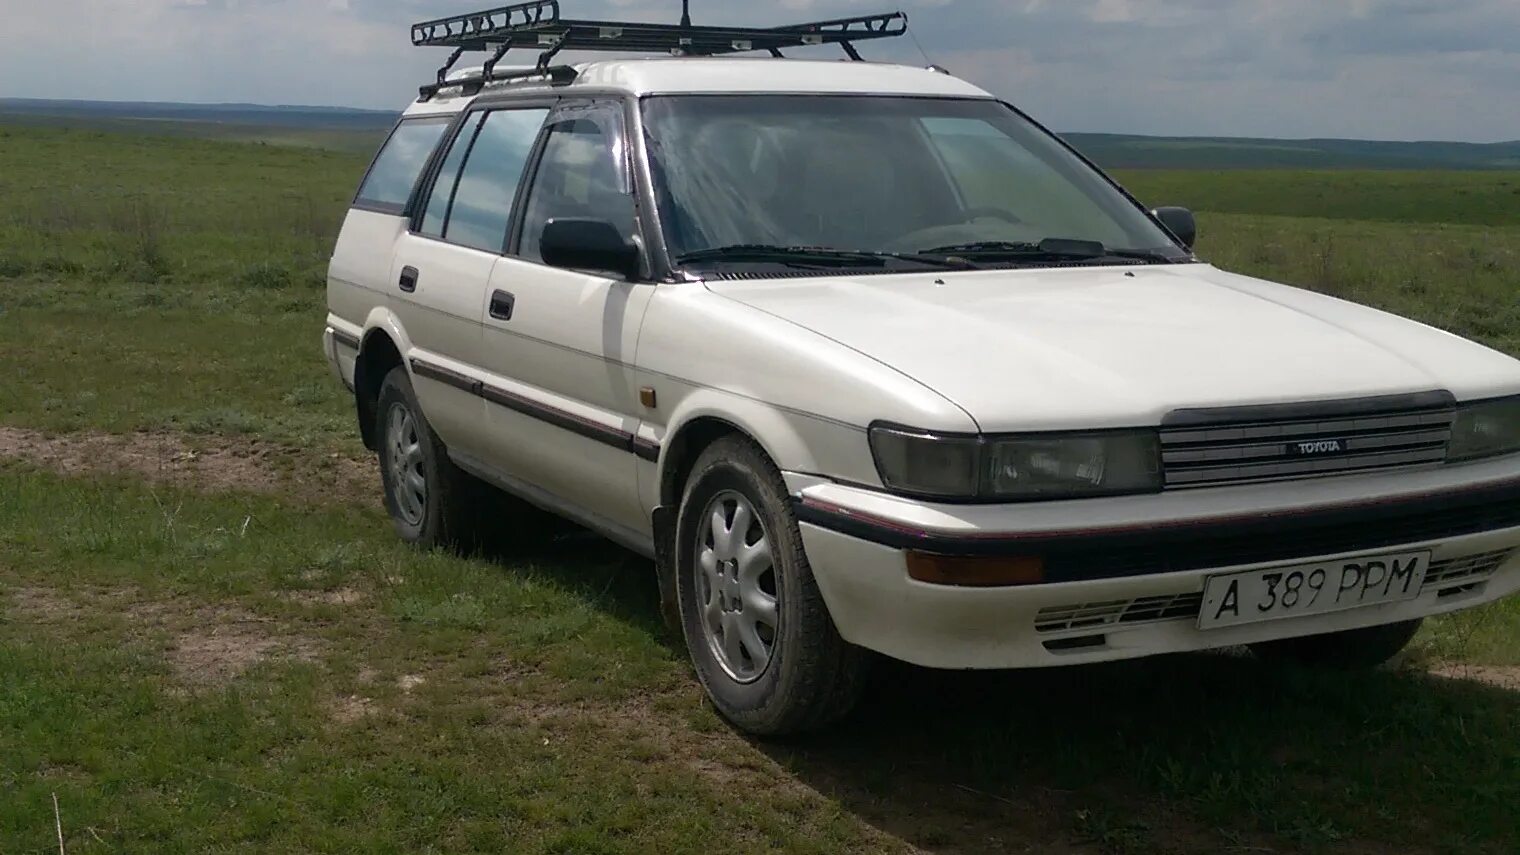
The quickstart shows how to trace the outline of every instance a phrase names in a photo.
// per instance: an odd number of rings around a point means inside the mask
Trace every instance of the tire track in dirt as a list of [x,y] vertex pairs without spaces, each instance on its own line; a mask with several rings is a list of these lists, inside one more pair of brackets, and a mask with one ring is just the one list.
[[379,506],[380,490],[374,462],[333,454],[323,454],[259,440],[218,437],[190,437],[172,432],[142,432],[123,435],[89,432],[55,434],[34,430],[0,426],[0,460],[18,461],[66,475],[129,474],[156,483],[170,484],[207,492],[251,492],[276,495],[310,503],[356,503]]

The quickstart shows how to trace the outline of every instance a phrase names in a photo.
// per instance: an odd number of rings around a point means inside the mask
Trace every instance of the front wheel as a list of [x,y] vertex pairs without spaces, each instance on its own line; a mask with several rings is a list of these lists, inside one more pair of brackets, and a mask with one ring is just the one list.
[[1422,624],[1422,620],[1417,620],[1311,636],[1270,641],[1251,645],[1251,649],[1258,657],[1268,661],[1287,662],[1303,666],[1342,670],[1362,670],[1375,668],[1391,660],[1409,644]]
[[677,590],[684,637],[697,674],[720,714],[739,727],[755,735],[776,736],[817,729],[847,714],[858,699],[865,679],[866,653],[839,637],[808,564],[797,523],[789,507],[779,471],[753,442],[737,435],[717,441],[700,456],[686,485],[677,520]]

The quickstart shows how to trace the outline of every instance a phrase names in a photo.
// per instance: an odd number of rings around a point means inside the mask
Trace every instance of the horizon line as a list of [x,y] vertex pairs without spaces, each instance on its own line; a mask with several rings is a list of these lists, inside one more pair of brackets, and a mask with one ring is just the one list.
[[[250,108],[273,111],[325,111],[394,116],[400,116],[405,110],[341,105],[303,104],[271,104],[243,101],[190,101],[40,98],[35,97],[0,95],[0,104],[118,105],[126,106],[205,108]],[[1520,139],[1496,140],[1484,142],[1450,139],[1395,139],[1345,136],[1270,137],[1266,136],[1198,133],[1159,134],[1111,131],[1067,130],[1056,132],[1063,136],[1074,134],[1156,139],[1261,141],[1286,142],[1336,142],[1381,143],[1405,145],[1439,145],[1496,146],[1520,145]]]

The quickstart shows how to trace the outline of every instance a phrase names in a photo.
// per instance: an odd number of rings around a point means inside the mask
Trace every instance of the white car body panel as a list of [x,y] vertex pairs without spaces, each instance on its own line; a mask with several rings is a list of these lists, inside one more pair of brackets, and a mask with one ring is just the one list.
[[329,266],[327,299],[330,314],[357,323],[363,322],[372,307],[386,303],[378,285],[389,277],[393,248],[398,237],[405,232],[405,225],[396,217],[354,208],[347,214]]
[[[496,255],[404,232],[398,237],[387,283],[387,298],[396,324],[407,331],[409,339],[426,344],[435,362],[439,357],[461,365],[477,365],[482,355],[480,317],[490,273],[501,261]],[[483,426],[485,410],[479,399],[423,376],[413,379],[415,390],[428,415],[429,423],[450,447],[466,453],[481,453],[488,433]],[[414,292],[406,293],[399,288],[404,268],[418,271]],[[414,348],[401,353],[409,359],[424,355]]]
[[[1462,398],[1520,392],[1513,360],[1473,343],[1400,318],[1292,288],[1226,273],[1206,265],[1168,265],[790,280],[783,282],[713,282],[709,288],[892,365],[958,404],[987,432],[1033,431],[1153,426],[1175,409],[1325,400],[1446,389]],[[908,420],[913,427],[951,431],[958,425]]]
[[[834,523],[804,516],[801,529],[812,570],[840,633],[849,641],[910,662],[945,668],[1038,667],[1224,646],[1400,621],[1490,602],[1520,588],[1520,528],[1508,525],[1374,549],[1129,576],[989,589],[925,584],[908,577],[905,558],[913,542],[1020,542],[1120,529],[1145,533],[1296,517],[1384,503],[1394,507],[1468,490],[1520,489],[1520,459],[1106,498],[1012,504],[935,504],[885,490],[867,439],[877,421],[956,434],[1157,427],[1177,409],[1309,403],[1442,390],[1463,401],[1520,394],[1520,362],[1459,337],[1366,307],[1194,263],[725,281],[619,282],[411,236],[406,218],[357,208],[349,213],[332,260],[323,350],[340,381],[360,385],[361,350],[389,338],[401,356],[429,419],[465,468],[651,555],[657,510],[673,503],[666,481],[685,430],[699,422],[720,422],[751,437],[781,470],[798,514],[822,509]],[[1321,557],[1411,550],[1429,548],[1437,561],[1498,554],[1491,573],[1469,584],[1433,587],[1415,600],[1307,618],[1206,631],[1179,619],[1053,632],[1034,627],[1041,609],[1200,592],[1209,575],[1258,566],[1295,565]],[[972,84],[926,69],[859,63],[682,58],[584,64],[570,86],[529,81],[486,85],[483,96],[638,98],[666,94],[868,94],[931,98],[992,98]],[[407,107],[406,118],[456,115],[476,100],[455,88]],[[489,317],[490,293],[515,293],[518,309],[509,323]],[[402,266],[422,268],[417,293],[403,296],[396,287]],[[636,174],[644,143],[635,120],[629,143]],[[893,546],[856,530],[897,533]],[[1085,646],[1053,650],[1046,642],[1073,639]]]
[[668,94],[861,93],[918,97],[992,98],[989,92],[957,78],[928,68],[828,60],[824,61],[792,60],[780,64],[766,59],[720,58],[640,59],[593,63],[580,67],[577,85],[612,88],[639,96]]
[[[509,321],[500,321],[483,314],[484,344],[480,365],[493,376],[516,381],[515,392],[540,399],[558,409],[625,434],[634,434],[640,423],[635,355],[645,310],[657,289],[505,258],[491,278],[492,288],[513,292],[522,309]],[[575,505],[595,509],[600,516],[629,528],[648,529],[648,509],[641,506],[638,489],[638,458],[624,450],[572,433],[539,419],[499,406],[488,406],[485,424],[492,438],[488,458],[508,473],[539,486]]]
[[944,421],[972,430],[968,416],[943,396],[878,359],[826,339],[797,324],[753,310],[693,284],[662,287],[647,316],[639,353],[639,365],[652,373],[681,379],[787,409],[861,427],[882,416],[882,407],[889,407],[892,418]]

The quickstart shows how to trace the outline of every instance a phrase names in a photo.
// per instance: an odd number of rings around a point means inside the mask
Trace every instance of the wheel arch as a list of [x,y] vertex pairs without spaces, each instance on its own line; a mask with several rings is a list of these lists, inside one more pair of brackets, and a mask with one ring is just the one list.
[[372,451],[378,449],[378,437],[374,436],[377,407],[381,388],[385,378],[395,367],[406,366],[405,354],[409,344],[393,318],[384,310],[376,310],[369,319],[361,339],[359,353],[355,363],[354,388],[356,415],[365,447]]
[[727,436],[740,436],[754,443],[774,465],[783,469],[789,465],[802,465],[811,458],[800,436],[788,424],[780,411],[758,402],[735,398],[713,390],[702,390],[686,400],[672,419],[663,441],[658,467],[658,482],[653,501],[652,524],[663,617],[672,631],[679,631],[680,622],[675,589],[675,529],[681,498],[696,462],[709,446]]
[[783,413],[759,402],[749,402],[751,406],[740,408],[720,406],[716,400],[703,403],[695,402],[674,421],[662,444],[658,498],[660,506],[672,506],[679,503],[684,486],[696,461],[705,449],[724,436],[739,435],[755,443],[778,469],[811,468],[812,455],[800,435],[788,422]]

